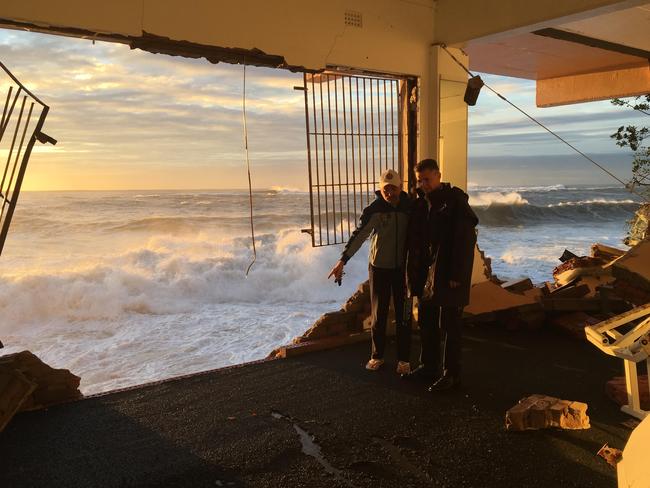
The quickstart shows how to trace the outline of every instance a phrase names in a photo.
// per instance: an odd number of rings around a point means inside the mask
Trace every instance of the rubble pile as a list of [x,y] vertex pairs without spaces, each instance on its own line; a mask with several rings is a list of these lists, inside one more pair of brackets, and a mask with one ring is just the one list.
[[505,423],[507,430],[520,431],[548,428],[575,429],[586,429],[590,428],[589,418],[586,413],[588,405],[581,402],[564,400],[554,397],[536,394],[522,399],[506,412]]
[[554,281],[535,286],[529,278],[504,282],[493,276],[487,281],[473,285],[469,304],[465,309],[464,321],[475,324],[488,323],[500,324],[510,330],[528,330],[540,328],[546,324],[557,327],[573,337],[584,339],[584,326],[593,324],[638,305],[650,302],[650,242],[646,239],[627,251],[596,243],[591,247],[591,256],[578,256],[566,250],[560,258],[562,263],[553,270]]
[[55,369],[42,362],[38,357],[28,351],[0,356],[0,432],[4,428],[15,414],[21,411],[34,410],[77,399],[83,397],[79,390],[80,378],[65,369]]

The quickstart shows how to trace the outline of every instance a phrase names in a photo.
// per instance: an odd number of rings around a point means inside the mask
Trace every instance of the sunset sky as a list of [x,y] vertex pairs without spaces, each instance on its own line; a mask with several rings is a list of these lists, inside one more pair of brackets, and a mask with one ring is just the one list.
[[[246,184],[242,129],[242,66],[219,64],[130,50],[129,46],[0,29],[0,59],[30,89],[51,107],[44,131],[60,141],[56,146],[38,146],[32,157],[23,188],[27,190],[169,189],[244,188]],[[485,89],[475,107],[470,108],[469,182],[480,185],[541,185],[545,184],[608,183],[612,181]],[[254,186],[259,188],[278,187],[307,189],[307,180],[303,93],[292,89],[302,83],[302,75],[280,70],[247,67],[247,98],[249,141]],[[535,109],[535,84],[531,81],[485,75],[484,80],[517,104],[534,114],[564,137],[626,179],[629,172],[630,153],[616,147],[608,136],[622,124],[646,122],[631,111],[600,102],[545,109]]]

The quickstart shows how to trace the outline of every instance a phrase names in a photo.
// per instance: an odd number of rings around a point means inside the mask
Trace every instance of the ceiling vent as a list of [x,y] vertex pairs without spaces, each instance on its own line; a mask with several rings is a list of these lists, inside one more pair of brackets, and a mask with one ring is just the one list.
[[344,14],[344,25],[349,26],[361,28],[362,26],[362,14],[359,12],[348,10],[346,10]]

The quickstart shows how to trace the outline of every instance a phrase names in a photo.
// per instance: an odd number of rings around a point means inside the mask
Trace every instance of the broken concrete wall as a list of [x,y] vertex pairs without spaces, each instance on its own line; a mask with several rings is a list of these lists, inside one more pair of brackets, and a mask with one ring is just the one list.
[[628,300],[636,305],[639,305],[650,302],[650,239],[637,244],[622,256],[614,261],[608,266],[611,270],[613,275],[616,279],[614,283],[614,287],[619,295],[623,298]]

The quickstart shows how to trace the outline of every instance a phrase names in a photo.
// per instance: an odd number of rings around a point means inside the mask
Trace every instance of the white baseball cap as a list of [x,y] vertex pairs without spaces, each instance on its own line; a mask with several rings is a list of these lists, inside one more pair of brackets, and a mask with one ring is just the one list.
[[393,185],[401,189],[402,184],[401,179],[399,175],[394,169],[388,169],[381,173],[379,185],[381,190],[387,185]]

